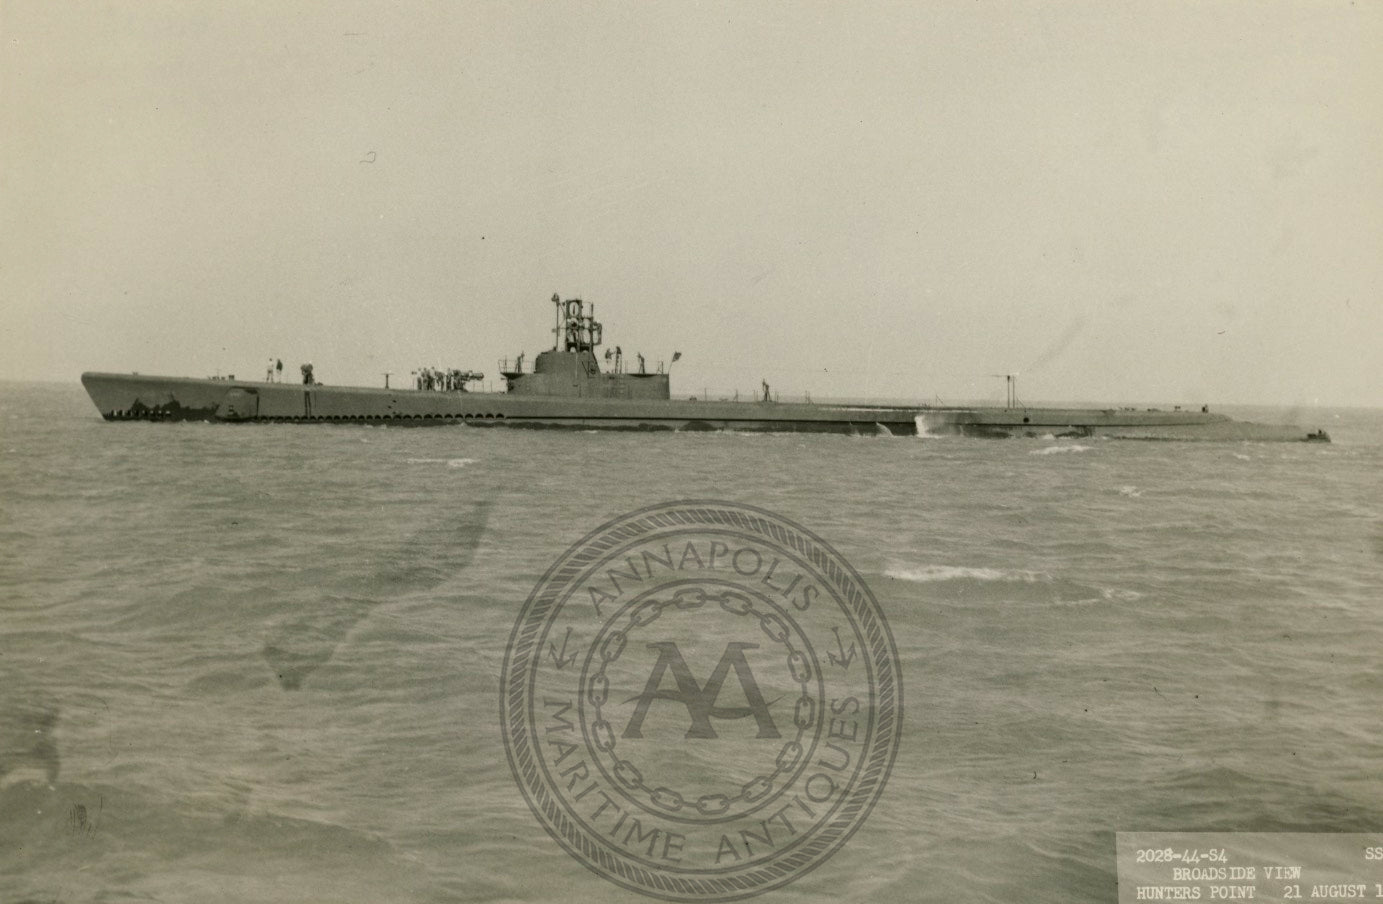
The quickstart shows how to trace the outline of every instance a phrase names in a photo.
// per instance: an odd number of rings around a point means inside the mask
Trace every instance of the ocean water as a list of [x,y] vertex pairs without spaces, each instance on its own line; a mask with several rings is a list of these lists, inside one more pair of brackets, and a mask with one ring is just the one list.
[[498,719],[500,663],[518,609],[547,566],[582,535],[620,513],[676,498],[718,498],[772,508],[824,537],[861,572],[889,618],[902,660],[906,728],[886,794],[855,838],[824,865],[765,901],[1112,902],[1116,896],[1115,831],[1380,831],[1383,823],[1383,411],[1314,409],[1302,426],[1331,430],[1334,445],[805,436],[639,435],[356,426],[104,424],[76,385],[0,384],[0,902],[641,901],[590,873],[556,846],[526,807],[506,764]]

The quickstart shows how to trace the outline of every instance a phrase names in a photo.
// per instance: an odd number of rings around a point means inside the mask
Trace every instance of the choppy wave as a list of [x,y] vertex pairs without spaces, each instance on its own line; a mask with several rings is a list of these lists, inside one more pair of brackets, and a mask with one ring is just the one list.
[[1118,604],[1135,602],[1144,598],[1144,594],[1135,590],[1111,587],[1101,587],[1093,595],[1087,592],[1078,594],[1073,598],[1060,598],[1054,601],[1057,606],[1081,606],[1114,603]]
[[884,572],[890,578],[921,583],[960,580],[991,581],[1010,581],[1026,583],[1048,582],[1052,580],[1051,575],[1037,571],[997,569],[996,568],[942,565],[928,565],[924,566],[892,566]]
[[1043,455],[1065,453],[1076,453],[1088,451],[1093,447],[1077,444],[1070,445],[1061,445],[1051,446],[1030,450],[1029,454],[1038,455]]
[[408,458],[404,461],[409,464],[443,464],[451,468],[461,468],[476,463],[477,460],[472,458]]

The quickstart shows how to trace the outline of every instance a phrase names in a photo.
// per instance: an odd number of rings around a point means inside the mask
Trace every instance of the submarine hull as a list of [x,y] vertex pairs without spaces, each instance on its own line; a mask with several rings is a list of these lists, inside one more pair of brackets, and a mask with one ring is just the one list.
[[[595,351],[602,342],[603,327],[585,301],[553,294],[555,346],[538,354],[530,370],[523,367],[523,355],[499,363],[506,392],[464,392],[466,383],[484,379],[477,371],[422,369],[416,372],[418,390],[327,386],[314,382],[311,364],[302,364],[303,384],[87,372],[80,379],[102,416],[109,420],[392,424],[401,426],[451,424],[540,429],[709,431],[981,436],[1102,435],[1148,438],[1215,438],[1233,421],[1208,411],[1044,408],[1016,407],[1010,382],[1010,405],[1004,409],[862,403],[781,403],[768,401],[769,385],[763,382],[765,401],[673,400],[669,375],[660,364],[655,373],[646,372],[644,357],[636,353],[637,368],[625,369],[622,348],[606,349],[603,360],[614,365],[606,371]],[[1254,439],[1307,438],[1300,431],[1290,437],[1267,432]],[[1253,425],[1240,425],[1237,438],[1250,438]]]
[[1178,411],[1048,408],[998,408],[628,399],[593,397],[558,397],[496,393],[345,387],[87,372],[80,379],[103,418],[114,421],[197,421],[231,423],[356,423],[422,426],[457,424],[480,427],[635,431],[832,433],[862,435],[946,435],[997,437],[1048,436],[1103,436],[1132,439],[1304,440],[1306,436],[1299,428],[1248,424],[1201,411]]

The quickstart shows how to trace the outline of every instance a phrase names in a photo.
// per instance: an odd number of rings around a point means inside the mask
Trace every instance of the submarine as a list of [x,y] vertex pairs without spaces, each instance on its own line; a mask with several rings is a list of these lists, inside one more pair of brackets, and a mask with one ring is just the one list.
[[446,425],[546,429],[708,432],[713,431],[1003,437],[1044,435],[1141,439],[1308,440],[1298,428],[1241,422],[1205,409],[1054,408],[1019,405],[1011,388],[1004,407],[780,402],[772,397],[765,382],[763,395],[750,400],[673,399],[667,371],[646,372],[641,356],[637,370],[624,368],[622,350],[606,349],[607,370],[601,367],[602,324],[595,319],[594,304],[553,294],[555,343],[525,368],[523,355],[500,364],[503,392],[470,391],[466,385],[485,378],[479,371],[418,371],[413,388],[330,386],[316,382],[311,365],[302,365],[302,383],[278,382],[271,370],[264,381],[91,372],[81,374],[81,383],[106,421],[332,424],[419,426]]

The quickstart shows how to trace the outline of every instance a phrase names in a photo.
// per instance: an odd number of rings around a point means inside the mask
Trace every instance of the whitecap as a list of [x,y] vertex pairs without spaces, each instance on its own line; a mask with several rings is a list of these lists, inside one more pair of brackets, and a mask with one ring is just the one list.
[[1077,452],[1088,451],[1091,447],[1083,445],[1076,444],[1072,445],[1051,446],[1030,451],[1029,454],[1042,455],[1058,453]]
[[956,580],[1002,581],[1014,581],[1026,583],[1046,582],[1051,580],[1051,576],[1043,572],[946,565],[913,566],[915,567],[895,566],[888,568],[885,573],[890,578],[915,582],[934,582]]
[[1059,600],[1056,605],[1069,607],[1098,605],[1105,603],[1127,603],[1136,601],[1142,598],[1143,594],[1137,591],[1115,588],[1100,588],[1098,596],[1089,596],[1071,600]]
[[1132,485],[1126,485],[1118,488],[1118,492],[1122,495],[1134,498],[1142,497],[1143,491]]

